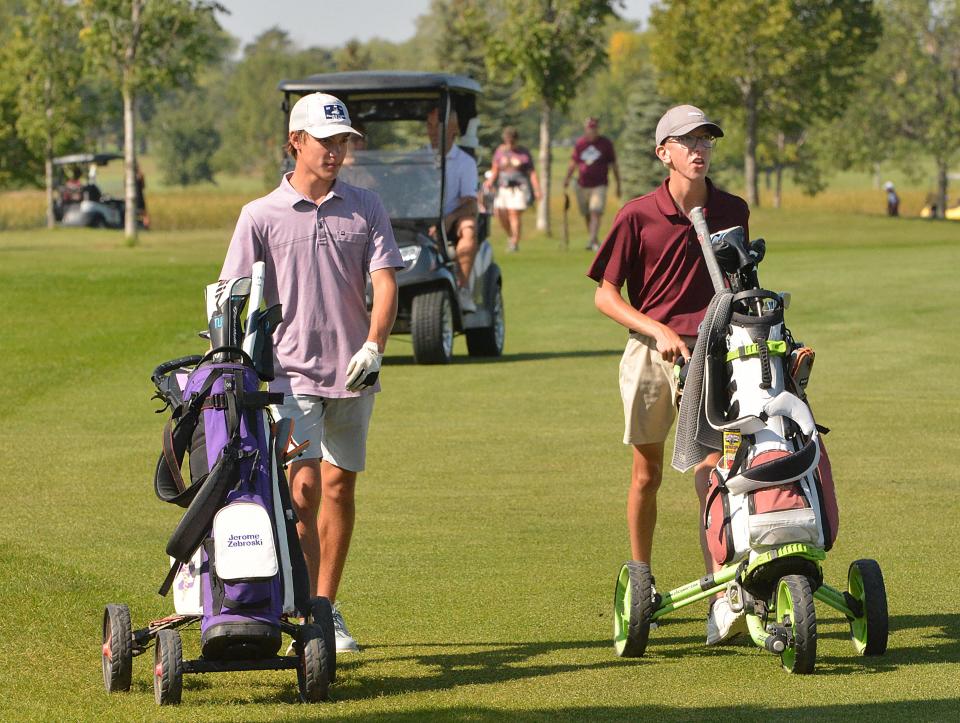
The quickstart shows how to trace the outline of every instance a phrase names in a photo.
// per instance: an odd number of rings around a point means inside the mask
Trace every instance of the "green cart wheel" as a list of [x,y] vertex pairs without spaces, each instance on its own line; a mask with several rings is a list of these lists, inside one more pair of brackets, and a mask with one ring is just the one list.
[[888,614],[887,599],[883,577],[879,564],[873,559],[862,559],[852,562],[848,571],[848,594],[856,604],[852,607],[859,608],[860,615],[850,620],[851,640],[858,653],[865,656],[877,656],[885,653],[888,640]]
[[817,638],[816,617],[813,593],[808,579],[801,575],[787,575],[780,579],[777,586],[774,600],[775,622],[787,630],[789,643],[780,655],[782,667],[790,673],[805,674],[813,673],[817,649]]
[[630,561],[622,566],[616,582],[614,601],[614,645],[617,655],[621,657],[643,657],[647,645],[653,608],[652,592],[653,580],[648,563]]

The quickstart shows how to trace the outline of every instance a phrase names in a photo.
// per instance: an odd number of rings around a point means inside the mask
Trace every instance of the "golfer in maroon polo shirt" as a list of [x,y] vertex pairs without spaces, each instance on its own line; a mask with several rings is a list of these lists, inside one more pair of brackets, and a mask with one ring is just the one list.
[[[683,105],[669,109],[657,123],[655,152],[669,171],[669,176],[657,190],[629,202],[620,210],[587,275],[598,283],[594,302],[600,311],[629,330],[629,337],[620,365],[620,385],[625,417],[624,443],[634,446],[627,515],[633,560],[650,563],[657,514],[656,495],[661,483],[665,441],[675,417],[673,367],[678,356],[689,360],[697,332],[714,291],[689,214],[691,208],[702,206],[711,233],[737,225],[747,228],[749,211],[745,200],[717,189],[707,177],[715,139],[723,135],[721,128],[693,106]],[[744,618],[733,613],[724,597],[713,601],[707,623],[707,642],[712,645],[736,633]],[[717,455],[711,455],[696,468],[695,482],[703,518],[708,472],[718,462]],[[718,569],[707,550],[702,528],[699,536],[707,572]],[[620,293],[626,282],[627,300]]]

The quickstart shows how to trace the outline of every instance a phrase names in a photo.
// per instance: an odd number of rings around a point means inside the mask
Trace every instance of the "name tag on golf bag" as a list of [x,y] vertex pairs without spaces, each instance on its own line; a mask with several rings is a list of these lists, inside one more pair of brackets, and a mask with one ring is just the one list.
[[252,502],[237,502],[228,505],[217,512],[213,522],[214,556],[218,576],[226,582],[266,580],[277,574],[278,568],[277,557],[274,541],[273,524],[265,508]]

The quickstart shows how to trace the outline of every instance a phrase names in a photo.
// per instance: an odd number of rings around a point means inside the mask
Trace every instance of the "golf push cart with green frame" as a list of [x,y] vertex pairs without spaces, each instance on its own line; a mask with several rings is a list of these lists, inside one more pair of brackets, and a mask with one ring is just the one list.
[[716,293],[705,315],[691,361],[676,370],[683,391],[672,466],[684,472],[700,462],[711,449],[724,453],[710,473],[703,523],[709,552],[721,569],[663,594],[655,592],[649,565],[634,561],[624,563],[617,576],[614,599],[614,648],[620,657],[644,656],[652,623],[691,604],[724,593],[733,611],[744,613],[748,635],[757,646],[778,655],[785,671],[802,674],[814,672],[817,651],[816,600],[846,616],[855,653],[871,657],[886,652],[888,633],[887,599],[881,567],[872,559],[855,560],[848,568],[846,591],[825,583],[822,564],[837,535],[838,515],[830,466],[821,437],[827,430],[815,423],[805,395],[814,353],[795,340],[783,320],[790,296],[761,289],[756,270],[766,251],[762,238],[748,242],[740,226],[710,235],[700,208],[690,212]]
[[[477,98],[481,91],[479,84],[467,77],[440,73],[360,71],[313,75],[301,80],[283,80],[278,87],[284,94],[284,137],[291,107],[300,97],[316,91],[334,95],[346,104],[353,126],[365,136],[353,145],[338,177],[353,185],[375,191],[385,204],[405,266],[397,275],[399,305],[393,334],[411,334],[414,359],[422,364],[445,364],[452,360],[455,333],[464,333],[470,356],[500,357],[503,349],[505,329],[501,274],[488,239],[489,215],[480,214],[477,227],[478,248],[469,283],[475,310],[460,307],[453,246],[441,219],[447,158],[429,145],[425,119],[433,109],[439,109],[440,137],[444,139],[455,110],[461,147],[472,154],[472,149],[462,145],[470,122],[477,117]],[[371,290],[368,282],[367,301],[372,304]]]

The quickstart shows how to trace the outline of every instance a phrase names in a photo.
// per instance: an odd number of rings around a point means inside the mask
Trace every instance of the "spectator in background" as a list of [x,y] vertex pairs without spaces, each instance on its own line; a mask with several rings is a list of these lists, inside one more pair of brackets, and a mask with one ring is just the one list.
[[70,172],[70,177],[65,182],[61,192],[61,199],[63,204],[72,203],[78,203],[83,200],[83,192],[84,184],[82,178],[82,170],[80,166],[72,166]]
[[598,234],[601,218],[605,207],[608,182],[608,171],[612,169],[616,182],[616,196],[621,197],[621,181],[612,140],[598,133],[599,120],[592,116],[584,122],[585,133],[576,141],[563,186],[565,191],[575,170],[578,174],[576,195],[580,211],[585,220],[589,235],[586,250],[599,250]]
[[899,198],[895,190],[894,184],[890,181],[887,181],[884,185],[884,190],[886,191],[887,205],[887,216],[899,216]]
[[135,184],[136,200],[135,198],[137,217],[138,221],[143,229],[149,230],[150,226],[150,218],[146,206],[144,193],[145,185],[145,179],[141,168],[137,164],[135,167]]
[[530,152],[518,144],[518,133],[515,127],[508,126],[503,129],[502,138],[503,142],[494,152],[491,169],[485,187],[495,189],[494,209],[502,227],[508,236],[508,252],[518,251],[522,228],[522,214],[534,201],[541,198],[540,186]]

